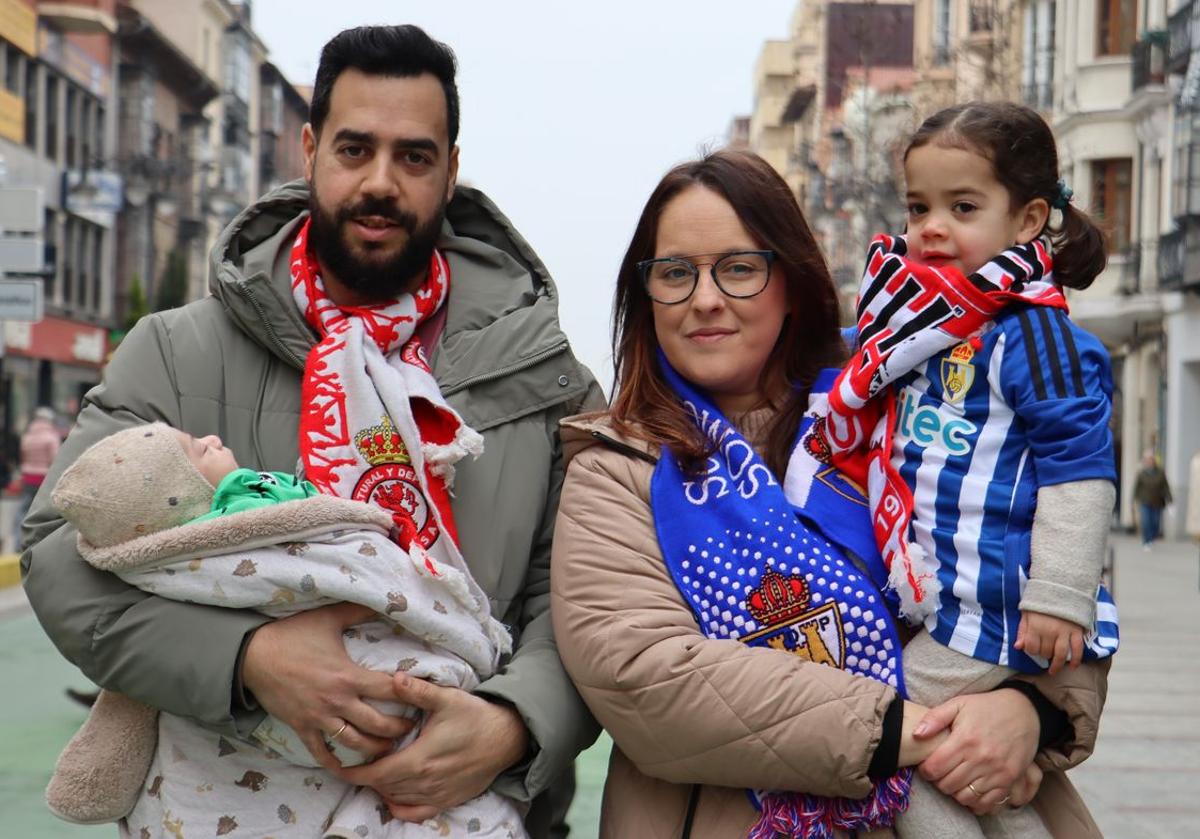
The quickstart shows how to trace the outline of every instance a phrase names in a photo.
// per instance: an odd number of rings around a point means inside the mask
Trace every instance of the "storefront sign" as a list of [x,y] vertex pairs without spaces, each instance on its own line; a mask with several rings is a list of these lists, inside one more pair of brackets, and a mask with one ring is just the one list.
[[5,89],[0,88],[0,136],[18,144],[23,143],[25,138],[25,111],[24,100]]
[[31,57],[36,55],[37,16],[33,7],[22,0],[0,0],[0,36]]
[[63,191],[66,209],[71,212],[105,228],[111,227],[114,223],[116,214],[123,208],[123,179],[117,173],[95,169],[85,171],[69,170],[63,174]]
[[35,322],[42,320],[43,304],[43,292],[42,281],[38,279],[0,280],[0,321],[10,320]]
[[107,355],[107,331],[99,327],[55,317],[48,317],[35,324],[16,322],[5,322],[4,337],[8,352],[13,355],[83,366],[102,367]]

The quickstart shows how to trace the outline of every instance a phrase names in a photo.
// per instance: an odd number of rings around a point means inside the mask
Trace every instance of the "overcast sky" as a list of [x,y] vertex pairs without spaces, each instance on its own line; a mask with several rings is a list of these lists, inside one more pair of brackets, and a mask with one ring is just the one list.
[[667,168],[723,141],[732,116],[750,112],[753,99],[753,68],[764,40],[785,37],[795,0],[606,0],[594,3],[542,0],[432,0],[423,3],[353,0],[253,0],[253,26],[270,50],[271,59],[294,84],[311,85],[322,44],[343,28],[372,23],[416,23],[457,52],[462,116],[460,177],[487,192],[544,259],[559,286],[562,322],[577,354],[608,388],[611,378],[609,322],[615,273],[645,199]]

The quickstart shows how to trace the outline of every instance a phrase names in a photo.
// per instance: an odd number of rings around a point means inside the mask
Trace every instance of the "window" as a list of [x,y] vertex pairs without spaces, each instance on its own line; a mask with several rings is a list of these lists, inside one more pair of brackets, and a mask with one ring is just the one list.
[[80,161],[76,151],[78,146],[80,130],[80,118],[78,110],[80,105],[81,96],[73,85],[67,84],[66,95],[65,127],[66,141],[66,166],[71,169],[80,168]]
[[75,279],[77,264],[75,256],[77,223],[73,217],[69,216],[65,219],[63,234],[62,245],[59,251],[59,261],[62,266],[62,274],[63,282],[61,292],[61,298],[63,305],[69,307],[73,304],[76,286]]
[[1033,0],[1024,18],[1024,47],[1022,55],[1022,97],[1026,105],[1047,111],[1052,105],[1056,3],[1052,0]]
[[948,63],[950,59],[950,0],[934,0],[933,45],[934,49],[932,62],[936,65],[943,65]]
[[1132,161],[1128,158],[1093,161],[1091,165],[1092,179],[1092,206],[1095,216],[1104,222],[1103,226],[1109,234],[1110,251],[1117,252],[1126,251],[1130,245],[1132,180]]
[[1130,53],[1137,34],[1137,0],[1097,0],[1097,55],[1125,55]]
[[[44,239],[46,243],[47,264],[44,266],[47,272],[43,277],[43,285],[44,299],[48,302],[55,301],[57,272],[59,263],[61,262],[60,251],[58,247],[58,228],[55,210],[46,208],[44,219]],[[50,261],[51,256],[54,260],[52,265]]]
[[53,75],[47,73],[45,89],[45,100],[44,107],[46,131],[45,140],[45,156],[52,160],[58,160],[59,118],[59,79]]
[[21,52],[11,45],[6,45],[5,56],[5,86],[8,91],[19,96],[22,91],[22,74],[24,61]]
[[80,152],[81,164],[85,167],[92,167],[96,162],[92,145],[92,135],[96,128],[94,120],[95,110],[94,101],[89,97],[83,97],[80,119],[81,123]]
[[36,63],[28,62],[25,69],[25,89],[24,94],[26,110],[25,121],[25,144],[31,148],[36,148],[37,136],[38,95],[37,97],[38,86],[37,79],[38,75]]
[[102,237],[106,234],[98,228],[94,228],[94,234],[92,238],[92,246],[90,258],[91,262],[91,281],[90,304],[93,310],[98,314],[103,314],[104,305],[102,295],[103,280],[102,273]]
[[98,158],[104,156],[105,108],[96,100],[92,100],[94,105],[91,129],[85,136],[85,143],[89,145],[90,150],[88,153]]
[[1179,110],[1174,121],[1174,164],[1172,168],[1174,178],[1172,200],[1172,216],[1177,217],[1200,214],[1200,111]]

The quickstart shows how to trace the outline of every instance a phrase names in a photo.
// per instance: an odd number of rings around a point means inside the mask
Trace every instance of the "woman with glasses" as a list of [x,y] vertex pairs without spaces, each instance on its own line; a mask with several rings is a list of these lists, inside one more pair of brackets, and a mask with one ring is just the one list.
[[[789,470],[789,463],[826,454],[794,447],[811,400],[819,400],[846,352],[838,327],[838,300],[828,271],[789,187],[761,158],[745,152],[721,151],[670,170],[650,196],[618,274],[614,321],[615,392],[609,411],[564,421],[563,442],[569,462],[556,526],[552,566],[552,613],[560,655],[587,704],[615,741],[602,809],[602,837],[770,837],[885,836],[905,800],[912,765],[977,813],[1032,800],[1061,814],[1055,836],[1099,835],[1062,771],[1041,772],[1031,761],[1058,771],[1091,751],[1107,668],[1095,665],[1021,681],[930,710],[904,699],[899,662],[903,635],[869,558],[875,548],[863,492],[832,469]],[[971,788],[997,791],[982,799]]]

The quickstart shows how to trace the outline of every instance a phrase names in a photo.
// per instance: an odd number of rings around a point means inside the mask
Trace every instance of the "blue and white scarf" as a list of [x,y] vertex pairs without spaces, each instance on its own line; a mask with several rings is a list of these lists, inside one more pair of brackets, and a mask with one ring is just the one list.
[[[683,405],[716,449],[699,475],[687,475],[667,452],[659,460],[651,482],[651,502],[660,548],[674,580],[705,636],[789,651],[803,658],[888,683],[904,695],[899,642],[891,613],[878,591],[887,574],[874,542],[867,503],[862,491],[828,469],[788,496],[753,447],[703,394],[680,377],[660,354],[660,365]],[[851,831],[890,826],[906,806],[911,769],[876,783],[869,797],[857,801],[786,792],[747,790],[761,815],[747,839],[773,839],[778,835],[808,839],[830,839],[836,830]],[[860,556],[870,572],[864,576],[847,557],[847,550]],[[838,371],[828,371],[817,384],[827,388]]]

